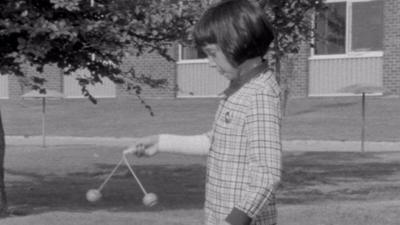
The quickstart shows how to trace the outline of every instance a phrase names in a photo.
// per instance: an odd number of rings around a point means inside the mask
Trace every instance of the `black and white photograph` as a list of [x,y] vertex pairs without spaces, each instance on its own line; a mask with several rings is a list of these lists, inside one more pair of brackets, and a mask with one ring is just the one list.
[[400,225],[400,0],[0,0],[0,225]]

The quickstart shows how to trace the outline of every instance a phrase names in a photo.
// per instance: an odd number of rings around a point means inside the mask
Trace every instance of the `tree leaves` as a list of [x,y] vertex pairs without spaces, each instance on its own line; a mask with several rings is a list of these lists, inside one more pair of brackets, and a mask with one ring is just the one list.
[[[0,20],[0,48],[0,71],[4,73],[25,76],[22,65],[28,64],[42,72],[44,65],[56,65],[67,74],[85,68],[89,70],[91,76],[90,83],[102,82],[100,77],[107,77],[114,81],[117,76],[124,75],[119,67],[128,53],[138,56],[146,52],[156,52],[169,60],[174,59],[167,54],[172,42],[179,41],[185,41],[188,37],[188,32],[200,14],[201,3],[187,0],[182,3],[172,0],[96,0],[92,7],[89,0],[5,0],[0,2],[1,15]],[[90,94],[86,90],[82,82],[82,92],[90,98]],[[152,81],[148,79],[142,79],[144,83],[148,82],[153,87]],[[91,58],[95,54],[95,61]]]
[[274,47],[274,53],[279,56],[292,53],[297,53],[299,50],[301,42],[306,41],[310,41],[313,29],[312,18],[313,14],[317,12],[322,11],[326,8],[322,1],[318,0],[284,0],[286,1],[278,0],[261,0],[261,4],[265,5],[265,9],[272,22],[278,42]]

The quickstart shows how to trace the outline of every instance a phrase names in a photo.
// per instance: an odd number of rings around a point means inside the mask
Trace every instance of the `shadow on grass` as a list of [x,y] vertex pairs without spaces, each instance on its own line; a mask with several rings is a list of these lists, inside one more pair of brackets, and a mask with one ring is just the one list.
[[35,182],[13,182],[10,186],[7,191],[10,206],[28,209],[28,214],[40,213],[50,211],[90,211],[102,209],[112,211],[155,211],[169,209],[199,209],[203,207],[205,175],[205,167],[201,165],[180,166],[158,165],[134,166],[135,172],[144,186],[147,192],[152,192],[157,194],[159,199],[159,204],[151,208],[146,208],[142,203],[143,194],[127,167],[121,166],[104,187],[102,191],[103,196],[101,200],[95,203],[91,203],[87,201],[85,195],[87,190],[97,188],[103,183],[114,167],[116,165],[102,164],[97,164],[95,172],[82,172],[69,174],[65,176],[41,176],[33,173],[7,170],[8,174],[28,177]]
[[[317,153],[286,154],[283,161],[283,172],[278,199],[280,203],[289,204],[297,204],[308,203],[317,201],[338,200],[370,200],[374,198],[389,198],[400,195],[398,187],[400,179],[400,164],[399,153],[386,153],[386,158],[381,158],[381,154],[373,153],[358,153],[321,152]],[[391,160],[387,160],[388,156]]]
[[[142,204],[142,194],[136,182],[126,167],[121,167],[102,190],[103,196],[102,200],[96,203],[86,202],[85,195],[88,189],[98,188],[116,164],[96,164],[92,172],[86,172],[70,173],[64,176],[58,175],[44,176],[29,172],[7,170],[6,173],[28,177],[34,182],[13,182],[8,185],[7,191],[10,205],[27,207],[32,210],[27,214],[32,214],[53,211],[92,211],[100,209],[110,211],[158,211],[168,209],[199,209],[203,207],[204,197],[205,168],[204,164],[180,165],[147,165],[135,166],[134,169],[147,191],[156,193],[159,198],[159,204],[152,208],[145,208]],[[288,153],[284,154],[282,181],[277,195],[279,204],[300,204],[318,201],[357,200],[366,200],[371,198],[391,198],[400,196],[400,191],[397,184],[389,181],[395,180],[400,181],[400,153],[393,153],[394,158],[390,155],[383,159],[379,154],[367,153],[363,154],[357,153],[330,152],[328,153]],[[377,186],[369,183],[369,182],[382,184]]]
[[298,188],[318,184],[334,184],[340,181],[347,181],[351,180],[356,181],[361,180],[366,181],[368,180],[381,181],[385,180],[385,177],[392,175],[400,171],[400,164],[398,161],[388,162],[383,161],[373,153],[349,153],[327,152],[322,152],[318,153],[306,153],[299,155],[294,154],[285,156],[283,162],[284,171],[283,172],[282,185],[286,188]]

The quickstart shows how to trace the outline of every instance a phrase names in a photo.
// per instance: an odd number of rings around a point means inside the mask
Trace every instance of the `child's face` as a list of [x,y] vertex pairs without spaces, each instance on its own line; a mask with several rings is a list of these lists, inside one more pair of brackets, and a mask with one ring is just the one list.
[[232,65],[231,64],[217,44],[209,44],[205,46],[204,45],[203,50],[204,52],[207,56],[211,67],[216,67],[219,73],[225,77],[229,80],[232,80],[238,77],[238,69]]

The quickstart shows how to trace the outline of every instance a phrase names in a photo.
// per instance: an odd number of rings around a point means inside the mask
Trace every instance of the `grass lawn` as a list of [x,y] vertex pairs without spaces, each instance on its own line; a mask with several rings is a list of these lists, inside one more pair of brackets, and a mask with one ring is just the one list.
[[[96,146],[58,146],[45,148],[35,147],[11,146],[6,156],[6,182],[10,208],[24,211],[25,216],[10,217],[0,220],[1,225],[50,224],[62,225],[66,224],[83,225],[108,224],[118,225],[139,224],[159,225],[164,224],[178,225],[191,224],[201,224],[204,189],[205,157],[168,154],[161,154],[151,158],[138,160],[134,157],[129,157],[136,172],[148,191],[157,193],[160,201],[156,207],[148,209],[141,204],[142,193],[126,167],[121,167],[105,187],[103,191],[103,199],[95,204],[87,202],[84,197],[87,190],[98,187],[120,159],[122,149]],[[400,205],[400,152],[376,153],[355,153],[333,152],[322,153],[300,152],[286,152],[284,156],[284,169],[282,181],[278,194],[280,224],[291,225],[307,225],[311,224],[326,225],[398,225]]]
[[[205,158],[181,155],[161,154],[153,158],[141,160],[131,158],[136,172],[148,191],[157,193],[161,202],[155,207],[148,210],[141,205],[142,194],[126,167],[121,168],[105,187],[102,201],[95,204],[88,203],[84,197],[87,190],[98,187],[120,159],[122,148],[83,145],[42,147],[38,146],[7,146],[5,163],[7,191],[10,209],[24,215],[0,219],[0,225],[95,225],[99,224],[126,225],[130,224],[167,225],[201,224],[205,173]],[[400,152],[361,153],[341,152],[285,152],[283,176],[278,195],[280,224],[293,225],[398,225],[400,220]],[[197,134],[210,129],[218,101],[214,99],[147,100],[157,115],[153,118],[137,100],[127,99],[101,100],[96,106],[85,100],[72,100],[52,101],[48,102],[46,126],[48,135],[59,136],[77,136],[134,137],[158,133]],[[283,138],[288,140],[299,139],[340,140],[360,140],[360,98],[347,98],[314,98],[290,100],[283,124]],[[400,102],[398,98],[367,97],[367,141],[400,141],[399,133],[400,121],[398,117]],[[41,101],[0,101],[6,135],[20,135],[24,136],[41,135]]]
[[[125,98],[114,100],[101,98],[96,106],[87,100],[68,99],[64,100],[48,101],[46,117],[46,129],[48,135],[63,136],[82,136],[133,137],[161,133],[196,134],[208,131],[211,126],[218,103],[218,99],[158,99],[148,100],[156,115],[152,118],[138,100]],[[359,97],[340,97],[336,98],[307,98],[291,99],[288,104],[286,116],[283,121],[283,138],[287,140],[299,139],[338,140],[359,140],[361,125],[361,102]],[[399,131],[400,123],[398,116],[400,109],[400,102],[398,98],[367,97],[366,141],[400,141]],[[14,101],[0,101],[6,135],[20,135],[24,136],[41,135],[41,102],[36,100],[18,100]]]

